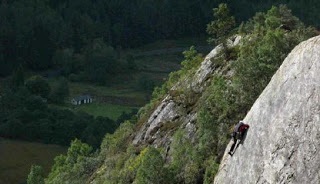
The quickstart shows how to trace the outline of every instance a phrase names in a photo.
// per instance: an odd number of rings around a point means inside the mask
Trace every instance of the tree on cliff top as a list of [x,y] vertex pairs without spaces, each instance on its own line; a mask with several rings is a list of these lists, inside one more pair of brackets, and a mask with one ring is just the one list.
[[224,47],[226,43],[226,39],[227,39],[231,30],[231,29],[235,27],[235,19],[232,15],[231,17],[227,4],[223,3],[219,4],[218,8],[214,8],[213,11],[214,16],[215,20],[211,21],[207,26],[206,32],[207,30],[207,32],[210,36],[208,40],[209,43],[213,43],[217,44],[222,43]]

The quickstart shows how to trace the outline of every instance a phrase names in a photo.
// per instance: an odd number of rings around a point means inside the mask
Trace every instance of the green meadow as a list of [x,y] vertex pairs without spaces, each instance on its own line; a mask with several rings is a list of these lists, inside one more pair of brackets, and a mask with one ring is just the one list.
[[31,165],[41,165],[44,169],[45,173],[48,174],[53,163],[54,157],[66,153],[67,149],[68,148],[56,145],[51,145],[31,142],[12,140],[4,139],[0,138],[0,184],[21,184],[26,183],[26,179],[30,171]]

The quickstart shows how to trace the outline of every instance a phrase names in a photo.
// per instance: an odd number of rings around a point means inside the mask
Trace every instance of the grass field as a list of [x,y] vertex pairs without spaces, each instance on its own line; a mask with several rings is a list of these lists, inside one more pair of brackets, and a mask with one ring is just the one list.
[[117,120],[118,118],[122,113],[123,112],[128,113],[137,108],[120,105],[108,104],[97,103],[93,103],[91,104],[87,104],[79,106],[73,107],[75,111],[83,111],[96,117],[99,116],[105,117],[109,117],[110,119]]
[[[147,103],[146,93],[139,91],[135,89],[115,87],[115,86],[111,87],[92,85],[85,83],[69,83],[70,93],[70,97],[66,105],[67,108],[74,111],[83,111],[96,117],[98,116],[107,117],[111,119],[115,120],[124,112],[128,113],[135,109],[140,107]],[[83,94],[90,94],[93,98],[93,103],[89,104],[85,104],[78,106],[74,106],[70,104],[71,98]]]
[[0,139],[0,184],[19,184],[26,183],[26,178],[30,171],[31,165],[41,165],[44,169],[47,175],[52,165],[54,157],[58,155],[66,153],[67,148],[55,145],[51,145],[21,141],[16,141],[4,139]]
[[126,97],[134,97],[139,99],[144,97],[144,93],[138,91],[129,87],[126,87],[124,84],[119,87],[120,86],[114,86],[110,87],[104,86],[100,86],[87,83],[73,82],[69,82],[70,92],[70,96],[89,93],[94,94],[97,96],[107,96]]
[[135,52],[148,51],[152,50],[168,48],[183,47],[189,47],[193,45],[196,46],[204,45],[208,45],[206,37],[195,37],[193,38],[182,38],[178,40],[161,40],[148,44],[142,46],[138,48],[127,50],[131,52],[131,53]]

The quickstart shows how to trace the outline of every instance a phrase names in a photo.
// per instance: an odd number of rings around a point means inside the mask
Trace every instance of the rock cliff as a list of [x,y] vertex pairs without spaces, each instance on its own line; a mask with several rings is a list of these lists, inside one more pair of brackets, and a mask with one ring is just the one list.
[[[145,123],[136,134],[133,143],[134,145],[143,144],[151,144],[157,147],[164,147],[169,150],[172,135],[175,130],[173,127],[178,127],[181,129],[185,129],[188,133],[188,138],[192,139],[196,131],[195,125],[197,117],[197,111],[198,101],[201,97],[203,92],[211,82],[211,79],[214,73],[219,73],[222,69],[216,70],[218,67],[213,61],[219,54],[223,46],[218,45],[207,55],[199,68],[192,77],[180,81],[174,86],[172,88],[169,93],[153,112]],[[242,36],[234,36],[232,39],[228,40],[228,47],[233,47],[239,44]],[[181,88],[194,94],[189,96],[184,93],[177,94],[179,89]],[[163,127],[172,127],[171,129],[166,129]],[[192,99],[184,99],[186,98],[190,98],[192,95]]]
[[295,183],[300,184],[305,183],[316,184],[320,184],[320,51],[320,35],[301,43],[295,47],[272,78],[270,82],[263,92],[256,101],[243,121],[251,125],[243,144],[238,147],[232,157],[227,154],[232,143],[229,143],[214,182],[216,184],[229,184],[236,183],[243,184],[248,183],[252,184]]

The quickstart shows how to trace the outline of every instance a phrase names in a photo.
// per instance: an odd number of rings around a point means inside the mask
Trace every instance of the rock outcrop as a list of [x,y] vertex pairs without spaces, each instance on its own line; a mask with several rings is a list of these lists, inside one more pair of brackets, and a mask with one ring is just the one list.
[[296,46],[284,61],[263,92],[256,101],[243,121],[251,125],[243,144],[238,147],[232,157],[227,154],[230,148],[231,142],[228,146],[215,179],[214,183],[219,184],[256,184],[293,183],[300,184],[304,183],[313,184],[320,184],[320,36],[318,36],[303,42]]
[[[222,45],[218,45],[207,55],[199,68],[193,76],[184,81],[180,81],[171,89],[172,93],[176,90],[183,88],[189,91],[193,94],[192,101],[192,108],[190,104],[186,104],[185,94],[176,94],[174,95],[169,93],[153,112],[147,120],[136,134],[133,140],[133,145],[146,144],[151,144],[157,147],[165,147],[166,150],[169,150],[172,135],[174,132],[174,127],[179,127],[179,129],[185,129],[187,133],[188,138],[192,140],[196,131],[195,124],[197,117],[197,113],[196,108],[198,99],[201,97],[203,92],[211,82],[212,75],[216,72],[217,66],[212,60],[217,57],[222,49]],[[236,36],[228,41],[228,47],[233,47],[239,44],[242,36]],[[180,98],[181,100],[176,100]]]

